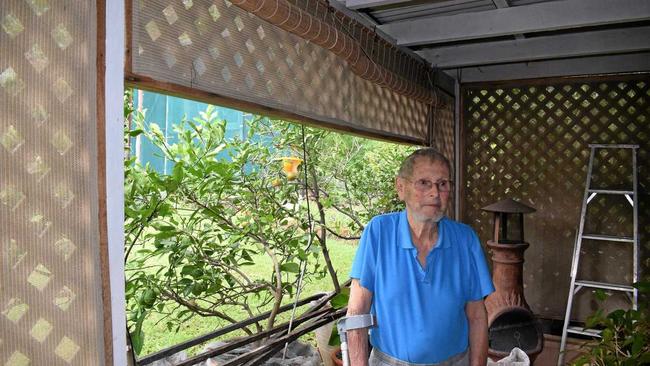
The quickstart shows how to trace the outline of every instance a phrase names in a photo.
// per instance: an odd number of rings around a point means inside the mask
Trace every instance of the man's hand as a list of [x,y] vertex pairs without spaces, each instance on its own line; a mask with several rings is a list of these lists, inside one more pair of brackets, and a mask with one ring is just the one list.
[[465,310],[469,323],[469,336],[470,364],[472,366],[485,366],[487,362],[488,338],[487,313],[483,299],[466,303]]
[[[368,362],[368,328],[347,331],[350,360],[350,366],[367,366]],[[369,313],[371,306],[373,294],[369,290],[362,286],[357,279],[353,279],[351,283],[351,288],[348,306],[347,316],[367,314]]]

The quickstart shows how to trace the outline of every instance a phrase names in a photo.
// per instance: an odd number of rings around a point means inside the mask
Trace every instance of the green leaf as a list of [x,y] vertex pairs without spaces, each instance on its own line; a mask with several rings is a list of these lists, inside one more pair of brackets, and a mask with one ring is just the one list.
[[182,162],[178,162],[174,165],[172,173],[173,180],[177,183],[180,183],[183,179],[185,175],[184,166]]
[[173,237],[177,235],[177,232],[175,231],[163,231],[155,234],[154,235],[155,238],[159,240],[167,239]]
[[601,334],[602,340],[602,342],[607,342],[611,341],[614,335],[612,330],[608,328],[605,329],[604,328]]
[[328,341],[328,345],[333,347],[337,346],[341,344],[340,336],[337,329],[336,325],[334,325],[329,339]]
[[583,355],[575,359],[571,362],[571,365],[580,366],[588,365],[591,364],[591,358],[587,355]]
[[157,294],[154,289],[150,288],[147,288],[141,295],[140,299],[140,303],[143,307],[148,308],[152,308],[157,298]]
[[340,309],[346,307],[348,304],[349,298],[349,294],[343,293],[339,293],[330,300],[330,303],[332,307],[336,309]]
[[332,199],[330,198],[323,198],[319,201],[321,201],[321,203],[324,207],[325,208],[331,208],[333,204]]
[[181,274],[186,275],[190,274],[197,269],[197,266],[193,265],[185,265],[181,270]]
[[135,130],[129,131],[129,136],[134,137],[138,136],[144,132],[142,129],[137,129]]
[[650,281],[641,281],[633,284],[633,287],[637,288],[641,293],[646,293],[650,294]]
[[644,345],[644,338],[642,335],[638,334],[634,334],[633,336],[633,340],[631,349],[632,351],[632,355],[636,355],[639,354],[642,349]]
[[597,311],[586,319],[586,324],[585,324],[587,328],[593,328],[597,325],[601,324],[603,321],[603,311],[602,309],[598,309]]
[[299,273],[300,271],[300,265],[296,263],[290,262],[286,263],[285,263],[280,266],[280,269],[285,272],[295,273]]
[[177,319],[181,319],[182,318],[186,315],[191,313],[191,310],[185,309],[177,313]]
[[133,332],[131,332],[131,341],[133,349],[136,354],[140,354],[144,343],[145,334],[142,330],[142,326],[146,315],[146,311],[141,311],[138,315],[137,321]]
[[608,317],[610,319],[616,324],[622,324],[624,321],[627,312],[621,309],[617,309],[609,314]]
[[639,364],[639,365],[643,365],[650,364],[650,352],[646,352],[640,356],[638,360]]
[[242,258],[249,262],[253,262],[253,260],[247,250],[243,249],[241,254]]
[[206,287],[203,283],[199,282],[198,282],[193,285],[192,284],[192,288],[191,292],[193,295],[198,296],[202,294],[206,289]]
[[138,356],[141,352],[144,344],[144,334],[141,330],[138,332],[131,333],[131,343],[134,351]]
[[601,301],[601,302],[606,300],[608,296],[608,294],[604,291],[601,289],[596,289],[594,292],[594,294],[597,300]]

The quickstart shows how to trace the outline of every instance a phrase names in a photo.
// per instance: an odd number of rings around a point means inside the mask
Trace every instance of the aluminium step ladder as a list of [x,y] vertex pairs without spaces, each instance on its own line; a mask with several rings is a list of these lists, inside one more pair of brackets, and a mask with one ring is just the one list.
[[[586,182],[580,217],[580,222],[573,253],[572,265],[570,275],[571,280],[558,359],[558,366],[564,366],[564,354],[568,334],[576,334],[594,337],[600,337],[600,330],[575,326],[570,326],[570,318],[574,296],[583,288],[599,289],[607,291],[623,292],[631,298],[632,308],[636,310],[638,303],[638,290],[632,286],[624,284],[616,284],[576,279],[580,257],[582,241],[586,239],[590,240],[627,243],[633,245],[633,282],[639,282],[639,257],[638,218],[637,151],[639,145],[623,144],[590,144],[590,155]],[[615,195],[623,195],[633,207],[633,233],[632,237],[594,234],[585,234],[584,229],[588,203],[598,194]],[[595,189],[591,188],[592,174],[597,149],[630,149],[632,154],[632,190],[625,190]]]

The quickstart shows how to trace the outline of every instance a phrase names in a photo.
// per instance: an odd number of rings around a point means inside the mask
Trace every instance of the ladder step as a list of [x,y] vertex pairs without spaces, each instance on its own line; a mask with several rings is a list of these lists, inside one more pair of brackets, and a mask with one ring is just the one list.
[[591,148],[614,148],[612,149],[625,148],[636,149],[640,146],[636,144],[589,144],[590,149]]
[[600,338],[601,336],[602,331],[597,329],[592,329],[576,326],[569,326],[567,329],[567,333],[570,333],[596,337]]
[[633,238],[629,237],[619,236],[604,235],[590,234],[582,234],[582,239],[600,240],[605,241],[626,242],[634,243],[635,242]]
[[608,283],[592,281],[578,280],[580,281],[575,281],[575,285],[580,286],[592,288],[602,289],[618,291],[629,292],[634,292],[634,288],[633,286]]
[[589,189],[588,191],[589,193],[606,194],[630,195],[634,195],[634,191],[622,190],[617,190],[597,189]]
[[[627,285],[584,280],[576,280],[576,274],[582,252],[581,247],[583,240],[596,240],[612,242],[625,242],[630,243],[634,246],[633,257],[633,275],[636,280],[639,273],[637,266],[638,260],[637,254],[640,246],[638,231],[638,181],[637,150],[640,146],[636,144],[596,144],[589,144],[590,150],[590,155],[588,163],[584,198],[582,202],[579,227],[574,248],[571,276],[571,284],[567,304],[557,363],[558,366],[564,366],[564,354],[566,350],[567,335],[571,334],[602,338],[602,331],[598,329],[592,329],[581,326],[570,326],[570,318],[574,297],[578,291],[584,288],[592,288],[610,291],[620,291],[629,297],[632,303],[632,309],[637,307],[637,290],[631,286]],[[619,235],[607,235],[584,232],[588,204],[597,194],[610,195],[624,195],[629,204],[633,207],[632,218],[633,227],[631,236]],[[604,159],[616,151],[608,151],[606,155],[604,151],[597,149],[630,149],[629,153],[632,161],[632,181],[631,188],[627,185],[605,187],[601,188],[592,187],[592,179],[595,159]]]

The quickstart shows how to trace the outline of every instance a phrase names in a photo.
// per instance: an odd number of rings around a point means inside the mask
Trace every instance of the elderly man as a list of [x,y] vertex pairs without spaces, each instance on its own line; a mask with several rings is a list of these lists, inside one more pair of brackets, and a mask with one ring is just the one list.
[[378,365],[408,366],[416,364],[455,365],[485,365],[487,358],[487,316],[483,300],[494,289],[482,249],[475,233],[469,226],[451,220],[443,216],[448,205],[451,186],[449,161],[434,149],[426,148],[415,151],[403,163],[396,179],[396,188],[399,198],[405,203],[406,211],[381,215],[373,218],[364,230],[351,271],[352,284],[347,316],[370,313],[375,314],[378,326],[370,331],[370,339],[373,349],[368,360],[368,336],[366,330],[353,330],[348,332],[351,366]]

